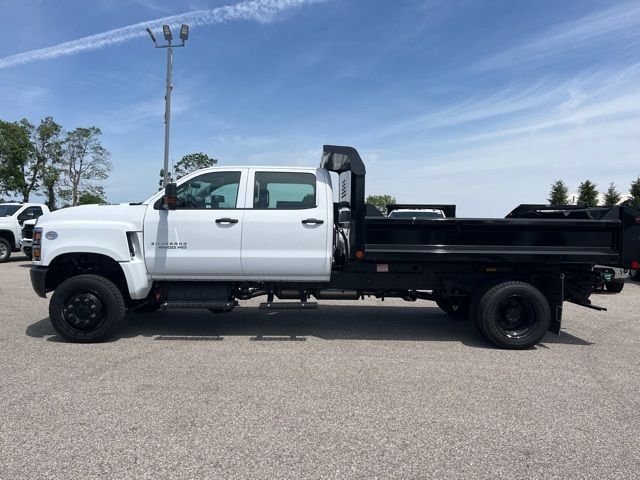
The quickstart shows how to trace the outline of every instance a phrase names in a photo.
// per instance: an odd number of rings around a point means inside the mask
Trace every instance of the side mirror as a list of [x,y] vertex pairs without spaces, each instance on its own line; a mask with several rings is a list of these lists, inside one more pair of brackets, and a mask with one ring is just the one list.
[[165,209],[170,210],[175,210],[177,207],[177,185],[174,183],[168,183],[165,187],[164,203]]

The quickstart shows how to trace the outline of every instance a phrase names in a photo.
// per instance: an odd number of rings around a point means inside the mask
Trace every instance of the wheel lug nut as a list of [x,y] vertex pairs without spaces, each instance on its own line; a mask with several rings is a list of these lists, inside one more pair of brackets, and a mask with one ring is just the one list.
[[94,310],[96,309],[96,306],[95,305],[91,305],[91,309]]
[[92,318],[96,318],[96,314],[92,314],[91,317]]

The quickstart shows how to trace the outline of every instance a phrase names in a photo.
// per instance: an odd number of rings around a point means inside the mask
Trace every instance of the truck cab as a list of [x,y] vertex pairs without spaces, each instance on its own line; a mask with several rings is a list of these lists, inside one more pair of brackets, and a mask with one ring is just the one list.
[[29,203],[2,203],[0,206],[0,263],[8,261],[13,251],[19,251],[21,247],[22,229],[24,222],[28,220],[36,220],[42,215],[49,212],[48,208],[45,204]]
[[274,280],[327,281],[330,277],[333,230],[331,180],[327,172],[321,169],[282,167],[249,168],[235,167],[215,167],[194,173],[182,179],[177,186],[177,201],[175,210],[165,210],[162,191],[148,200],[143,224],[144,260],[151,280],[180,279],[221,280]]

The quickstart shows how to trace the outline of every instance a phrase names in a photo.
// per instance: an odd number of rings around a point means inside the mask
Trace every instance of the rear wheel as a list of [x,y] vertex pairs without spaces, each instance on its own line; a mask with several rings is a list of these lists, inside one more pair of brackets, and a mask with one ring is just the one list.
[[513,281],[499,284],[489,289],[483,293],[477,302],[477,310],[475,314],[475,320],[480,330],[485,337],[494,344],[502,348],[513,349],[524,349],[532,347],[542,339],[548,330],[551,319],[550,307],[544,295],[532,285],[522,282]]
[[122,294],[116,285],[106,278],[96,275],[80,275],[66,280],[55,290],[50,302],[49,309],[50,319],[57,332],[64,338],[72,342],[90,343],[104,341],[113,335],[124,319],[125,311],[125,304]]
[[623,290],[624,286],[624,281],[619,279],[617,280],[613,280],[604,284],[607,291],[614,293],[619,293]]
[[0,263],[3,263],[9,260],[12,251],[12,247],[8,240],[4,238],[0,238]]
[[441,309],[450,316],[460,319],[468,319],[470,310],[470,298],[458,297],[460,298],[440,298],[436,299],[436,303],[440,309]]

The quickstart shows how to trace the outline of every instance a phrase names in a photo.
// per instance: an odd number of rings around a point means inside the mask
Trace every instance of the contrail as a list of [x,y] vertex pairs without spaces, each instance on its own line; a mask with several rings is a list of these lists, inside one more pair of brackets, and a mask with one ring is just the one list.
[[174,28],[183,23],[188,23],[191,27],[195,27],[237,21],[254,21],[265,23],[272,21],[277,14],[283,11],[306,4],[320,2],[325,0],[250,0],[231,5],[224,6],[209,10],[198,10],[138,23],[101,33],[47,47],[0,58],[0,69],[45,59],[53,59],[61,56],[72,55],[80,52],[100,49],[109,46],[123,43],[135,38],[147,36],[145,28],[149,27],[153,29],[160,28],[163,24],[167,24]]

